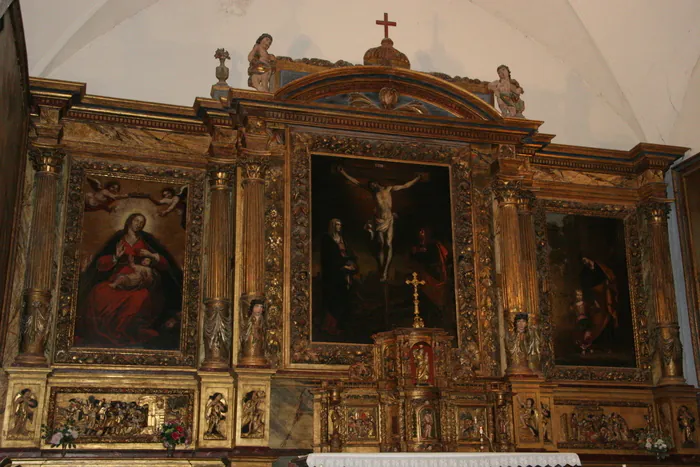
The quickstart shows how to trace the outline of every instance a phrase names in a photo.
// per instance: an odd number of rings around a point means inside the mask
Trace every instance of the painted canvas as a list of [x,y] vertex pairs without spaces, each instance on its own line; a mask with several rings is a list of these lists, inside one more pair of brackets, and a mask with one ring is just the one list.
[[414,271],[425,283],[419,292],[421,314],[427,327],[441,327],[456,336],[456,317],[449,166],[394,162],[320,155],[313,155],[311,166],[312,196],[312,292],[313,340],[319,342],[371,343],[371,334],[399,327],[411,327],[413,313],[413,290],[406,282]]
[[624,225],[622,219],[548,212],[546,216],[549,247],[550,288],[551,292],[555,363],[561,365],[636,367],[633,319],[631,308],[627,268]]
[[187,187],[158,182],[92,175],[87,175],[83,186],[84,206],[82,237],[78,249],[80,270],[73,346],[80,347],[179,350],[183,299],[183,269],[185,260],[187,201]]

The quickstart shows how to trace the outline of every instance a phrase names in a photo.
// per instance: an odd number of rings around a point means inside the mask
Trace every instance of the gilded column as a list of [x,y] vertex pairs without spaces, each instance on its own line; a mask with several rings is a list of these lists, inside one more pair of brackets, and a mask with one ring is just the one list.
[[54,269],[54,256],[57,215],[57,191],[61,169],[65,154],[60,148],[34,146],[29,151],[30,159],[35,170],[34,183],[33,215],[30,227],[30,236],[24,296],[25,300],[22,320],[20,353],[14,364],[20,366],[44,366],[48,364],[44,354],[46,342],[50,329],[50,307],[52,296],[52,285]]
[[[528,313],[530,331],[534,333],[540,333],[539,305],[537,272],[537,259],[533,212],[535,197],[531,191],[522,190],[518,199],[518,216],[521,247],[522,272],[520,276],[523,284],[524,300],[524,310]],[[541,371],[541,364],[539,360],[539,348],[531,360],[531,370]]]
[[652,284],[651,290],[652,300],[656,321],[656,350],[661,358],[661,378],[657,385],[685,384],[682,365],[682,348],[679,336],[679,329],[673,283],[673,278],[670,260],[670,249],[668,235],[668,216],[670,208],[667,202],[659,201],[649,201],[641,204],[641,210],[648,224],[650,240],[650,255],[651,261],[649,265]]
[[518,206],[521,195],[521,190],[519,181],[498,179],[493,185],[493,189],[498,205],[497,230],[500,235],[499,245],[502,283],[501,284],[506,331],[507,365],[506,374],[512,375],[525,374],[533,374],[528,365],[528,356],[526,350],[529,344],[524,340],[527,335],[527,317],[525,309],[525,296],[522,269],[522,248],[520,234],[520,223],[518,211]]
[[264,356],[263,344],[257,340],[262,339],[264,332],[264,287],[265,271],[264,256],[265,234],[265,173],[271,153],[268,148],[269,140],[264,120],[249,116],[245,133],[245,146],[241,160],[241,165],[243,213],[242,242],[243,257],[241,311],[244,327],[241,331],[241,357],[239,364],[245,366],[265,366],[267,362]]
[[208,256],[205,289],[204,347],[205,357],[201,368],[212,370],[229,368],[230,359],[232,323],[231,317],[232,257],[232,188],[233,166],[216,166],[209,171],[210,205],[207,234]]

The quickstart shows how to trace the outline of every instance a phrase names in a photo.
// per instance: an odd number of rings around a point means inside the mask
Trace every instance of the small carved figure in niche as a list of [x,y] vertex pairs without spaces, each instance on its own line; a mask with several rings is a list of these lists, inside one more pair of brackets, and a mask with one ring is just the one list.
[[692,413],[686,405],[683,405],[679,407],[677,419],[678,425],[683,433],[683,447],[695,447],[696,444],[694,440],[695,422],[695,418]]
[[261,300],[251,300],[250,311],[246,325],[246,329],[242,337],[242,342],[243,356],[253,358],[264,358],[264,302]]
[[330,411],[330,421],[332,430],[332,434],[330,443],[332,452],[341,452],[342,448],[341,429],[341,424],[342,418],[340,410],[340,407],[336,405]]
[[469,411],[459,413],[460,429],[460,439],[469,440],[478,438],[480,434],[483,434],[483,431],[479,432],[478,430],[483,428],[477,426],[477,417],[473,413]]
[[264,421],[264,412],[263,405],[265,402],[266,395],[265,391],[259,390],[255,390],[247,393],[244,397],[242,410],[241,427],[241,437],[246,438],[263,438],[265,426]]
[[226,419],[226,414],[228,410],[228,405],[222,393],[216,392],[210,395],[205,410],[205,414],[207,425],[207,429],[204,434],[204,436],[216,439],[225,439],[225,435],[220,428],[220,424]]
[[548,442],[552,442],[551,429],[551,411],[548,404],[541,403],[542,430],[543,437],[543,441]]
[[121,184],[115,180],[111,180],[103,184],[100,180],[90,177],[86,178],[93,191],[85,194],[85,211],[87,212],[103,210],[109,213],[116,213],[118,201],[129,197],[129,194],[120,194],[121,188]]
[[255,44],[250,52],[248,56],[249,65],[248,72],[249,76],[248,85],[257,90],[263,92],[270,92],[270,81],[272,70],[272,65],[277,58],[273,55],[267,52],[272,43],[273,39],[270,34],[264,33],[257,39]]
[[434,417],[434,413],[432,409],[424,409],[421,414],[421,418],[420,422],[421,426],[421,438],[426,439],[430,439],[435,437],[434,432],[434,425],[435,421]]
[[505,65],[500,65],[497,69],[499,79],[488,84],[488,88],[493,91],[500,108],[501,112],[504,117],[509,117],[524,118],[523,113],[525,109],[524,101],[519,97],[525,92],[516,80],[511,78],[511,73],[509,67]]
[[539,363],[539,342],[536,329],[528,326],[528,313],[517,313],[514,318],[513,330],[508,349],[513,368],[529,368],[537,371]]
[[216,69],[216,77],[218,80],[218,85],[227,85],[226,81],[229,76],[229,70],[224,61],[230,59],[230,53],[223,48],[218,48],[215,53],[214,58],[220,60],[220,65]]
[[517,394],[516,398],[520,407],[519,416],[521,428],[525,429],[534,439],[539,439],[539,420],[540,414],[536,407],[535,400],[532,398],[527,398],[524,403],[523,403]]
[[430,367],[429,356],[425,349],[423,345],[420,345],[412,350],[413,354],[415,370],[415,374],[416,384],[428,384],[430,377]]
[[24,388],[16,394],[13,400],[13,410],[14,418],[12,427],[7,434],[18,436],[26,436],[30,434],[28,426],[33,420],[34,415],[34,411],[38,405],[38,401],[30,388]]

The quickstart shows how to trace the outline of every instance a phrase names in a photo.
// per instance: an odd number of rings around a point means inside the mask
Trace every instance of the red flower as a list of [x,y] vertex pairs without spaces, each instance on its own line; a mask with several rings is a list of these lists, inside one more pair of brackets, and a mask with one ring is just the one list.
[[176,427],[177,432],[182,433],[184,432],[184,428],[181,426],[177,426],[177,429]]
[[172,433],[171,436],[173,440],[178,440],[181,436],[181,434],[177,431],[176,431]]

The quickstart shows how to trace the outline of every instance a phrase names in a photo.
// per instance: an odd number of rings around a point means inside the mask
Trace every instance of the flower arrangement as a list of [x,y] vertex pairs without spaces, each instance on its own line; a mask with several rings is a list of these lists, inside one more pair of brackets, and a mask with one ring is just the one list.
[[77,429],[73,424],[73,420],[69,420],[61,426],[55,428],[51,428],[46,425],[42,425],[41,429],[42,431],[42,437],[52,448],[61,447],[62,451],[60,455],[65,456],[67,448],[76,448],[76,440],[78,437],[78,433]]
[[190,440],[188,432],[184,426],[178,422],[169,422],[162,425],[160,433],[160,438],[164,446],[168,451],[168,455],[171,456],[174,449],[177,445],[183,444],[188,445],[190,444]]
[[660,430],[650,430],[642,433],[639,439],[640,442],[647,451],[654,454],[660,460],[669,456],[668,452],[672,446],[670,439],[664,435]]

